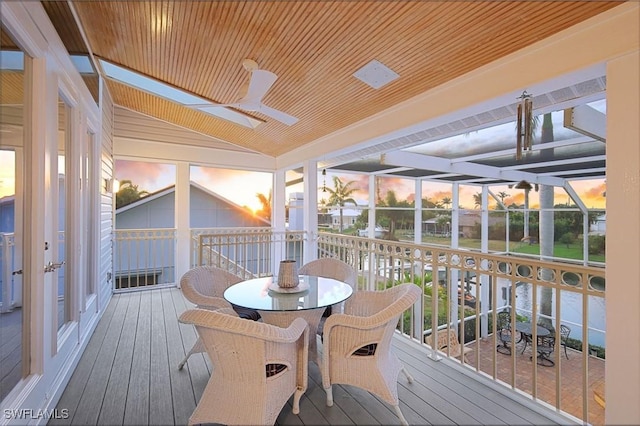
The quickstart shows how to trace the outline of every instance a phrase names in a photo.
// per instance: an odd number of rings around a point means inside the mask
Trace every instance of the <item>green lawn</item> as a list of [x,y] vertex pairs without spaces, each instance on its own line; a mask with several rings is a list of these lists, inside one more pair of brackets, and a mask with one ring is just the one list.
[[[568,248],[566,244],[556,242],[554,248],[554,256],[562,258],[582,260],[583,256],[582,247],[580,244],[571,244]],[[516,242],[510,242],[510,252],[526,254],[539,255],[539,244],[531,244]],[[479,250],[481,247],[481,243],[479,239],[463,238],[459,238],[459,248],[475,249]],[[424,236],[423,243],[450,246],[450,237]],[[506,251],[506,241],[489,240],[488,245],[490,251]],[[602,254],[591,254],[588,260],[596,262],[605,262],[605,256]],[[401,235],[397,235],[402,239],[410,240],[411,239]]]

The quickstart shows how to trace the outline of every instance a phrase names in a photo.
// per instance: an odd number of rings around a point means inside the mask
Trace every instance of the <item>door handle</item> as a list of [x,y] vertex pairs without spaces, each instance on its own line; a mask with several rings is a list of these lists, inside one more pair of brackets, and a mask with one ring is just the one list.
[[45,273],[50,272],[52,272],[61,267],[65,264],[65,261],[63,261],[59,263],[54,263],[51,261],[49,261],[49,262],[45,267],[44,269]]

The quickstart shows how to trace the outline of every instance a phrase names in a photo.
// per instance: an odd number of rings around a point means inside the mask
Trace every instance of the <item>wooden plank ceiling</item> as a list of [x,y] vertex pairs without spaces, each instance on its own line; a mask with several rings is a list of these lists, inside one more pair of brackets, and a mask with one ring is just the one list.
[[[616,1],[557,1],[553,2],[495,1],[218,1],[71,1],[92,52],[96,56],[218,103],[229,103],[238,100],[250,74],[241,66],[244,58],[254,59],[260,67],[278,75],[278,79],[263,99],[264,104],[300,118],[296,124],[288,126],[258,113],[250,113],[266,121],[252,130],[192,110],[113,81],[107,83],[116,104],[272,156],[280,155],[370,116],[620,4]],[[70,11],[67,2],[42,2],[70,53],[86,51],[78,31],[72,28]],[[356,79],[352,74],[375,58],[399,74],[400,78],[376,90]]]

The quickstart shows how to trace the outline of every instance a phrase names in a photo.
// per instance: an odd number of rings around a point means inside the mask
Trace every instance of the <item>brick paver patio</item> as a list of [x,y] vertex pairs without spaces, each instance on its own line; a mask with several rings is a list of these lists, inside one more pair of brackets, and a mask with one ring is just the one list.
[[[588,419],[584,419],[583,408],[582,380],[583,376],[583,353],[567,348],[568,360],[564,354],[564,348],[559,353],[560,368],[556,365],[549,367],[537,365],[534,372],[534,363],[530,358],[532,353],[530,345],[522,354],[523,344],[517,344],[515,357],[498,353],[495,349],[492,338],[486,338],[479,341],[480,355],[480,370],[493,377],[493,357],[496,356],[496,378],[508,384],[512,384],[512,364],[515,358],[515,366],[516,375],[514,387],[530,395],[534,395],[533,390],[534,374],[537,375],[537,386],[535,396],[540,400],[556,406],[556,382],[560,382],[559,406],[561,410],[594,425],[604,425],[604,408],[594,399],[594,392],[602,394],[605,377],[605,360],[591,356],[587,356],[589,388],[587,397],[588,413]],[[467,355],[468,363],[475,368],[477,364],[477,346],[475,341],[466,345],[475,350]]]

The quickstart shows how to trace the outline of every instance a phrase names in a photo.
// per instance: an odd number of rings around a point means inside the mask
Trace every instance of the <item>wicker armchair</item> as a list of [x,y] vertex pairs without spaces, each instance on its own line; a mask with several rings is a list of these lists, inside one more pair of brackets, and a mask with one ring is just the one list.
[[382,291],[358,291],[345,302],[344,314],[336,313],[327,318],[324,328],[324,347],[321,368],[323,386],[327,395],[327,406],[333,406],[332,384],[347,384],[362,388],[376,395],[394,407],[396,414],[404,425],[408,423],[400,411],[397,387],[398,374],[403,371],[410,384],[413,380],[391,349],[391,340],[403,312],[411,307],[421,295],[421,289],[416,285],[407,283]]
[[[196,305],[197,308],[213,310],[224,308],[231,308],[235,310],[239,317],[254,320],[258,320],[260,317],[257,311],[235,306],[232,305],[223,298],[223,293],[228,287],[241,281],[241,278],[231,273],[219,268],[207,266],[200,266],[187,271],[182,277],[180,281],[181,290],[187,300]],[[200,339],[199,338],[177,367],[180,371],[188,359],[192,354],[197,353],[206,352]]]
[[180,317],[181,323],[194,324],[215,367],[195,410],[189,419],[189,424],[218,423],[233,425],[265,425],[274,424],[279,414],[293,394],[293,413],[298,415],[300,398],[307,388],[308,374],[308,324],[299,317],[286,329],[264,323],[248,321],[217,311],[196,309],[184,312]]
[[[308,262],[299,268],[299,274],[304,275],[318,276],[326,278],[336,279],[350,285],[354,291],[357,290],[357,273],[355,269],[346,263],[340,260],[332,258],[322,258]],[[331,307],[327,307],[323,314],[323,318],[317,328],[317,334],[322,336],[324,320],[335,310],[341,310],[342,304]]]

